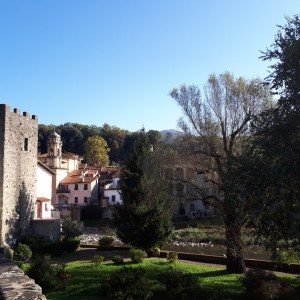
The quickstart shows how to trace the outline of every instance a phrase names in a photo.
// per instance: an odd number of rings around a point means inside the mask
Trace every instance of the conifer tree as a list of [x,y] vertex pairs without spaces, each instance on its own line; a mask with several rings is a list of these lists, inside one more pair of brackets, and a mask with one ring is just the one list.
[[150,144],[144,131],[141,131],[136,137],[132,148],[127,155],[124,168],[122,169],[120,181],[120,186],[123,205],[116,206],[114,219],[117,229],[117,234],[123,242],[129,243],[133,246],[145,249],[147,251],[154,246],[160,246],[172,232],[171,211],[169,205],[169,195],[165,185],[163,184],[163,180],[159,175],[159,167],[155,161],[155,157],[150,150]]

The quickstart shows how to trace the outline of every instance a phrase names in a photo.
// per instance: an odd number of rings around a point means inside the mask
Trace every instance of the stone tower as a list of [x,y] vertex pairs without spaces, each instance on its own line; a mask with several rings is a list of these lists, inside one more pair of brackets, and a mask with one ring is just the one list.
[[38,119],[34,114],[31,119],[29,113],[25,112],[21,115],[19,110],[15,109],[11,113],[9,105],[0,104],[0,247],[12,243],[21,236],[28,232],[31,220],[33,216],[34,203],[36,199],[37,159],[38,127]]
[[53,168],[61,168],[62,152],[62,144],[60,135],[58,134],[55,131],[49,135],[47,144],[48,158],[48,164],[47,162],[48,167]]

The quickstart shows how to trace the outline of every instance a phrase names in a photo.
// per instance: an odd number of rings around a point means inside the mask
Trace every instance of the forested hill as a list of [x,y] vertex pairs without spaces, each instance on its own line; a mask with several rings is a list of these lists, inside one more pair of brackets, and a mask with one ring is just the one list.
[[[66,124],[55,126],[57,125],[48,125],[40,124],[38,132],[38,151],[41,153],[47,153],[47,141],[49,134],[55,130],[61,137],[63,145],[63,151],[75,153],[84,156],[84,145],[88,138],[94,136],[100,136],[107,142],[109,149],[110,147],[109,158],[111,163],[122,163],[127,150],[131,146],[136,134],[136,133],[106,124],[100,127],[93,125],[86,125],[75,123],[64,123]],[[158,142],[162,141],[163,137],[160,131],[150,130],[146,133],[151,144],[154,145]]]

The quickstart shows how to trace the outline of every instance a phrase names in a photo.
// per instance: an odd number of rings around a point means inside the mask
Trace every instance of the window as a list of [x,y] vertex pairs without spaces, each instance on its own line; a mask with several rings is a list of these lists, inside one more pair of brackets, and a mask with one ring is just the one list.
[[195,211],[195,204],[194,203],[190,203],[190,211]]
[[28,151],[28,138],[25,138],[24,141],[24,150],[27,151]]
[[75,184],[75,186],[74,190],[78,190],[78,184]]
[[88,190],[88,184],[84,184],[84,190]]
[[73,202],[78,203],[78,197],[75,197],[75,201]]
[[116,200],[116,196],[114,195],[112,195],[112,201],[114,204]]
[[87,197],[84,197],[84,203],[87,203],[88,202],[87,199],[88,201]]

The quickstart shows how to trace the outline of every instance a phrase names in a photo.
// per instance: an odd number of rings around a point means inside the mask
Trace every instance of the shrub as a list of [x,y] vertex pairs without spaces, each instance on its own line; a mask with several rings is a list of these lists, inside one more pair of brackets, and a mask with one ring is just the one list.
[[22,262],[26,262],[30,260],[32,256],[32,252],[29,246],[24,244],[19,244],[15,250],[14,252],[14,256],[13,257],[15,261]]
[[255,270],[249,270],[245,275],[242,281],[246,289],[246,293],[249,299],[263,300],[280,299],[288,299],[290,300],[295,299],[295,289],[286,283],[282,283],[278,281],[276,276],[271,272],[267,271]]
[[117,299],[121,300],[134,299],[138,299],[142,300],[151,299],[152,295],[150,288],[149,280],[145,279],[145,271],[140,268],[131,268],[123,267],[115,272],[108,278],[105,281],[102,286],[102,290],[106,296],[107,299]]
[[92,259],[92,262],[95,267],[99,267],[103,262],[104,261],[104,257],[100,255],[94,255]]
[[34,279],[36,283],[46,290],[51,288],[55,286],[56,276],[56,272],[53,266],[50,265],[47,261],[40,259],[36,259],[31,265],[27,273],[27,274],[30,278]]
[[55,271],[56,287],[62,290],[65,290],[69,283],[71,278],[70,274],[65,270],[67,264],[58,264],[55,269]]
[[114,263],[114,264],[118,265],[123,264],[124,260],[122,259],[124,258],[118,255],[113,255],[115,256],[111,256],[113,257],[111,258]]
[[154,247],[150,249],[150,252],[152,256],[159,257],[160,255],[160,248],[156,247]]
[[78,236],[82,234],[82,230],[83,224],[84,223],[73,220],[71,218],[67,218],[62,221],[62,235],[63,235],[65,239],[78,237]]
[[144,250],[138,249],[130,249],[129,254],[129,256],[133,263],[142,263],[143,261],[147,256],[146,252]]
[[67,238],[69,239],[64,239],[63,241],[64,247],[64,251],[67,252],[73,252],[77,250],[79,248],[80,244],[80,239],[78,238]]
[[52,243],[44,238],[45,237],[40,236],[28,235],[30,236],[26,236],[22,241],[22,244],[25,244],[29,246],[32,251],[33,257],[37,256],[38,255],[45,254],[42,250],[47,244]]
[[58,256],[65,252],[65,246],[63,242],[61,241],[58,241],[54,242],[50,242],[44,245],[40,250],[41,254],[49,254],[52,256]]
[[5,247],[4,251],[5,257],[9,259],[9,260],[13,260],[14,255],[14,251],[10,248],[9,247]]
[[195,293],[196,289],[200,287],[198,279],[194,275],[190,273],[178,270],[173,269],[172,267],[167,270],[161,272],[158,279],[165,285],[169,299],[181,299],[186,297],[184,296],[190,296]]
[[107,250],[111,249],[114,241],[114,238],[109,236],[103,236],[103,237],[99,239],[98,244],[98,249],[101,250]]
[[168,261],[172,263],[175,263],[178,259],[178,253],[176,252],[169,252],[167,258]]

